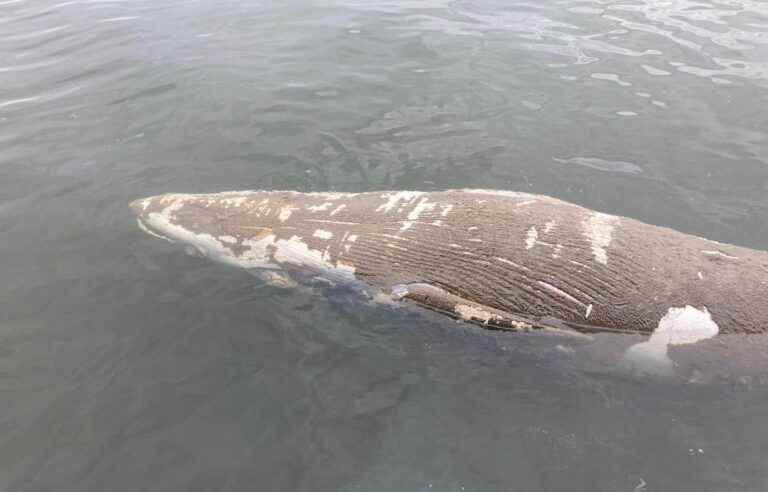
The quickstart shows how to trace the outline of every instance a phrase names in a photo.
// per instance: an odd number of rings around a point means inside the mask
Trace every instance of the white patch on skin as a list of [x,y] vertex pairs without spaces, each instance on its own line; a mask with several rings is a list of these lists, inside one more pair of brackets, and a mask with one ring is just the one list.
[[460,248],[458,249],[464,248],[460,245],[455,243],[451,243],[450,242],[449,247],[454,248]]
[[580,305],[581,307],[585,305],[580,301],[564,291],[546,282],[538,281],[539,284],[547,290],[559,296],[572,302]]
[[699,271],[697,274],[698,278],[701,280],[705,279],[704,278],[703,273]]
[[282,222],[284,222],[289,219],[292,214],[293,211],[298,209],[296,207],[288,206],[285,206],[281,207],[279,212],[278,219]]
[[520,198],[524,198],[528,199],[535,198],[535,196],[531,194],[506,190],[499,190],[477,189],[463,189],[459,191],[467,193],[486,195],[500,196],[505,197]]
[[473,242],[482,242],[482,239],[476,238],[471,238],[469,239],[468,240],[468,241]]
[[324,240],[328,240],[332,238],[333,237],[333,233],[332,232],[320,229],[316,229],[313,234],[313,237],[319,238]]
[[658,327],[653,333],[651,339],[661,339],[671,345],[677,345],[690,344],[716,336],[719,332],[719,326],[712,320],[711,315],[706,308],[700,310],[688,305],[683,308],[670,308],[667,313],[660,322]]
[[538,233],[534,225],[528,230],[525,242],[527,251],[528,250],[532,249],[536,243],[538,237]]
[[346,204],[341,204],[332,211],[331,211],[329,215],[332,216],[333,216],[345,208],[346,208]]
[[[243,205],[248,198],[245,196],[240,196],[233,198],[226,198],[220,201],[225,207],[239,207]],[[268,203],[268,200],[265,202]]]
[[500,257],[496,257],[495,259],[500,262],[513,266],[517,268],[525,270],[529,270],[528,268],[518,264],[505,258]]
[[279,263],[288,263],[293,265],[313,267],[336,275],[346,279],[353,279],[355,271],[353,266],[337,262],[335,265],[331,262],[328,253],[312,249],[298,236],[293,236],[289,239],[285,240],[281,239],[274,241],[275,250],[274,255],[275,261]]
[[336,265],[336,269],[341,271],[342,272],[346,272],[349,277],[354,278],[354,275],[356,271],[356,269],[353,265],[344,263],[341,261],[337,261]]
[[608,263],[607,253],[606,248],[612,243],[612,235],[614,228],[614,223],[618,221],[618,217],[598,212],[592,212],[584,222],[584,235],[590,241],[592,252],[596,261],[604,265]]
[[280,269],[280,266],[271,261],[269,257],[270,249],[274,244],[276,236],[271,234],[257,240],[249,239],[243,241],[243,246],[249,247],[237,258],[231,258],[230,261],[224,261],[235,265],[247,268],[257,268]]
[[258,272],[257,276],[263,280],[266,283],[275,287],[287,289],[291,288],[295,288],[299,285],[284,273],[279,271],[270,270]]
[[418,220],[418,219],[422,212],[427,211],[433,210],[436,204],[428,202],[428,198],[422,198],[419,202],[407,216],[408,220],[413,221]]
[[255,195],[282,195],[305,196],[321,198],[328,200],[336,200],[340,198],[358,195],[358,193],[319,192],[301,192],[289,190],[245,190],[241,191],[228,191],[216,193],[212,193],[201,195],[197,195],[217,200],[223,198],[232,197],[236,198],[243,197],[247,199]]
[[393,243],[387,243],[387,247],[394,249],[396,249],[402,251],[408,251],[408,249],[400,246]]
[[478,227],[474,226],[470,227],[466,230],[471,231],[478,230]]
[[312,212],[316,212],[328,210],[333,204],[334,203],[328,202],[327,202],[320,205],[316,205],[307,207],[307,209],[311,211]]
[[593,305],[591,304],[588,305],[590,306],[587,306],[585,317],[586,318],[588,319],[590,315],[591,314],[593,309]]
[[463,319],[468,321],[473,320],[481,321],[486,324],[490,321],[498,318],[498,316],[482,309],[473,306],[461,304],[457,304],[454,308],[455,313]]
[[556,223],[553,219],[552,221],[545,222],[544,233],[549,233],[556,224]]
[[405,297],[409,293],[408,286],[404,284],[397,284],[392,287],[391,292],[391,297],[396,300],[400,300]]
[[352,242],[356,242],[358,238],[358,236],[354,234],[350,234],[347,238],[347,241]]
[[447,217],[447,216],[453,208],[455,206],[451,204],[446,204],[448,205],[442,205],[441,208],[441,216],[443,217]]
[[561,244],[557,244],[554,249],[552,256],[553,259],[559,258],[562,250],[562,246]]
[[414,223],[415,222],[409,221],[403,221],[402,224],[402,228],[401,226],[400,231],[405,231],[412,227]]
[[700,310],[688,305],[682,308],[671,307],[660,321],[658,326],[647,341],[633,345],[625,353],[622,359],[622,366],[632,370],[651,375],[672,375],[674,362],[668,357],[668,346],[673,345],[691,344],[714,337],[719,333],[719,327],[712,319],[706,308]]
[[701,252],[706,255],[711,256],[717,256],[722,257],[728,259],[738,259],[738,257],[734,256],[728,255],[720,251],[712,250],[702,250]]
[[294,236],[289,239],[277,239],[273,233],[257,239],[246,239],[241,244],[247,248],[239,256],[235,256],[229,246],[225,243],[230,237],[217,238],[207,233],[195,233],[175,223],[175,212],[185,205],[185,199],[172,199],[162,212],[149,214],[145,218],[147,229],[156,234],[166,235],[173,240],[180,242],[216,260],[239,267],[267,269],[281,269],[280,264],[286,263],[299,266],[315,268],[330,276],[340,280],[350,280],[354,278],[354,266],[331,261],[329,253],[311,249],[300,237]]
[[431,224],[438,227],[442,226],[442,221],[440,220],[436,220],[431,223]]
[[[235,258],[231,249],[220,239],[206,233],[196,233],[177,224],[173,223],[174,213],[184,205],[184,200],[176,200],[159,213],[151,213],[146,217],[147,225],[147,230],[160,231],[153,235],[168,236],[169,240],[182,242],[195,250],[220,261],[234,265],[241,266],[239,260]],[[266,260],[266,254],[256,261],[256,264],[247,266],[259,266],[267,268],[275,267]]]
[[173,240],[167,237],[154,232],[147,227],[145,225],[140,218],[137,218],[137,223],[140,229],[146,233],[152,236],[169,242],[171,243],[175,242]]
[[320,197],[324,198],[328,200],[336,200],[344,197],[348,197],[353,196],[358,194],[356,193],[346,193],[324,192],[316,192],[304,193],[292,191],[289,193],[295,194]]
[[359,223],[354,222],[342,221],[338,221],[323,219],[305,219],[303,220],[307,222],[322,223],[326,223],[342,225],[359,225]]
[[225,236],[220,236],[219,239],[223,242],[231,244],[233,244],[237,243],[237,239],[235,237],[227,235],[223,235]]
[[397,206],[400,201],[404,201],[406,204],[409,203],[418,197],[424,195],[424,192],[403,191],[399,192],[391,193],[386,193],[380,196],[388,200],[385,203],[376,208],[376,212],[380,212],[387,213]]

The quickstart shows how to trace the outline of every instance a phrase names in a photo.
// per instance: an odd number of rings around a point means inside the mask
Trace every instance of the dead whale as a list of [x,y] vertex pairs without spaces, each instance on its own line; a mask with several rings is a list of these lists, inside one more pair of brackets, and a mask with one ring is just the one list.
[[609,332],[651,335],[625,353],[626,360],[633,364],[650,355],[663,362],[669,347],[691,344],[720,335],[763,334],[768,328],[768,303],[764,302],[768,279],[768,253],[713,241],[627,218],[594,211],[547,196],[497,190],[450,190],[437,192],[396,191],[357,193],[304,193],[285,191],[250,191],[207,194],[164,194],[131,202],[141,228],[152,235],[183,244],[197,253],[234,266],[257,270],[267,280],[286,283],[321,278],[333,284],[348,283],[369,286],[396,300],[410,301],[431,310],[492,329],[516,331],[565,330],[581,333]]

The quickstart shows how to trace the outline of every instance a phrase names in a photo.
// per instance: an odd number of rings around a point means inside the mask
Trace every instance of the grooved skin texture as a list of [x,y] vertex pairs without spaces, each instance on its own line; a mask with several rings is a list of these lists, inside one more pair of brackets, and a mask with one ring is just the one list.
[[[768,253],[724,244],[625,218],[600,213],[546,196],[485,190],[453,190],[441,192],[376,192],[353,194],[277,192],[234,192],[204,195],[169,194],[137,201],[131,205],[144,222],[151,222],[154,213],[196,234],[207,234],[221,243],[234,263],[248,256],[249,242],[267,238],[303,243],[329,266],[353,270],[357,279],[388,292],[395,284],[428,284],[478,304],[535,320],[551,318],[598,329],[651,332],[670,307],[690,306],[709,310],[721,333],[761,333],[768,330],[768,304],[764,300],[768,279]],[[303,268],[275,260],[276,248],[267,245],[266,260],[287,271]]]

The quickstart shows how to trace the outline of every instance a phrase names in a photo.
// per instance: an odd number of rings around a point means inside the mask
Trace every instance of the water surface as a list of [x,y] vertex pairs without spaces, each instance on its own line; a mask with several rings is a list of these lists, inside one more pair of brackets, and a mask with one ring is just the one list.
[[262,490],[289,491],[754,491],[768,488],[767,387],[739,378],[708,384],[668,384],[585,369],[528,337],[491,334],[428,316],[356,305],[333,296],[266,288],[246,273],[190,257],[139,232],[126,205],[133,198],[170,191],[214,191],[249,188],[356,191],[390,189],[498,188],[549,194],[575,203],[739,245],[768,249],[768,4],[760,0],[330,1],[242,2],[0,0],[0,489],[12,491]]

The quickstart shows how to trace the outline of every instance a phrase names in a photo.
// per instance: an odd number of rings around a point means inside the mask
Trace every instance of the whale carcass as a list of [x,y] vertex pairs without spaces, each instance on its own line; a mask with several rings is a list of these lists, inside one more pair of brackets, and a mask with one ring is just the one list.
[[287,191],[253,191],[200,194],[171,193],[137,200],[131,204],[144,231],[180,243],[211,259],[261,272],[265,278],[324,279],[332,283],[362,284],[377,289],[395,299],[409,300],[429,309],[490,328],[517,331],[568,329],[580,332],[654,333],[658,344],[690,343],[719,334],[757,334],[768,330],[768,305],[764,299],[768,284],[768,252],[720,243],[627,218],[594,211],[547,196],[495,190],[451,190],[435,192],[302,193]]

